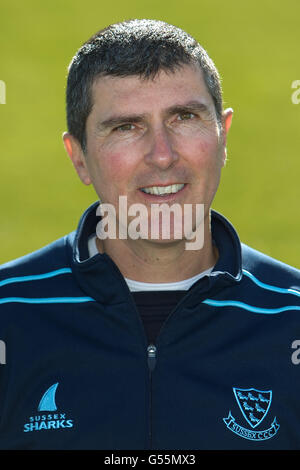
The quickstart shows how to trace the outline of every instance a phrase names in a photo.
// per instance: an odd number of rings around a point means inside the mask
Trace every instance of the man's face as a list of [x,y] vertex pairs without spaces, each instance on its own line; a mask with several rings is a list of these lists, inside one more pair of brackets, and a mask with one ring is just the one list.
[[[149,208],[152,203],[185,204],[204,204],[206,217],[219,184],[220,174],[226,158],[226,136],[231,120],[231,109],[225,112],[223,118],[223,131],[218,124],[213,100],[205,84],[201,70],[196,66],[184,65],[174,73],[161,71],[154,79],[145,79],[133,76],[123,78],[110,76],[99,77],[94,83],[92,89],[94,105],[86,123],[86,154],[84,155],[78,143],[67,135],[65,141],[69,139],[68,152],[81,179],[86,184],[92,183],[102,202],[113,204],[118,214],[119,195],[126,196],[128,207],[137,202]],[[167,189],[167,194],[159,194]]]

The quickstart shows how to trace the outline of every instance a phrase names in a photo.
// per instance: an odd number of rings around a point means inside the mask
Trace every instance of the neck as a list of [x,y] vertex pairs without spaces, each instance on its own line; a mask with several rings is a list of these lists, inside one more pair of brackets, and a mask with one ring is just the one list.
[[218,249],[213,245],[209,222],[205,227],[203,248],[196,250],[186,250],[186,240],[178,240],[170,242],[160,242],[140,239],[138,240],[109,239],[101,240],[97,238],[97,245],[99,252],[108,254],[119,268],[124,277],[141,282],[154,282],[158,283],[177,282],[194,276],[210,268],[215,265],[218,258]]

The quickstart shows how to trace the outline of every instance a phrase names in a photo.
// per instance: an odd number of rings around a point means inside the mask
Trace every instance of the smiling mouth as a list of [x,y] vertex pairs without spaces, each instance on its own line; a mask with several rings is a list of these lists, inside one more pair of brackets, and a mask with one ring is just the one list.
[[167,195],[174,194],[178,192],[183,189],[185,185],[184,183],[179,183],[181,184],[174,184],[166,186],[154,186],[142,188],[140,188],[141,191],[147,194],[162,196]]

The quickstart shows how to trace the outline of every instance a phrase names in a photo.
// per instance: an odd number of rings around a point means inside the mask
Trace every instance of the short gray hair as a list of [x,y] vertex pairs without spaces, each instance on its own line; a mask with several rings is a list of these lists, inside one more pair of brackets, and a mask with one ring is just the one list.
[[86,151],[86,121],[92,109],[92,86],[95,79],[102,75],[109,75],[121,77],[136,75],[145,78],[153,78],[161,70],[173,72],[185,64],[198,64],[203,72],[205,82],[214,102],[218,123],[221,123],[223,108],[221,82],[216,66],[203,47],[191,36],[180,28],[158,20],[134,19],[119,23],[113,24],[99,31],[83,44],[71,61],[67,80],[66,105],[68,131],[80,142],[82,149]]

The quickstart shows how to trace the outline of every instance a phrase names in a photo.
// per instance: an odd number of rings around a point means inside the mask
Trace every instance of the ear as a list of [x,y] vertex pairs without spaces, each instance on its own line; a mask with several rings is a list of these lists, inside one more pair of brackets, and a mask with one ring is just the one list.
[[227,135],[231,126],[233,115],[233,108],[229,108],[223,111],[222,120],[222,135],[223,155],[223,165],[225,165],[227,156],[227,150],[226,146],[227,140]]
[[63,132],[63,141],[65,149],[72,162],[75,169],[81,181],[86,185],[91,184],[91,180],[86,162],[86,157],[78,140],[71,134],[67,132]]

